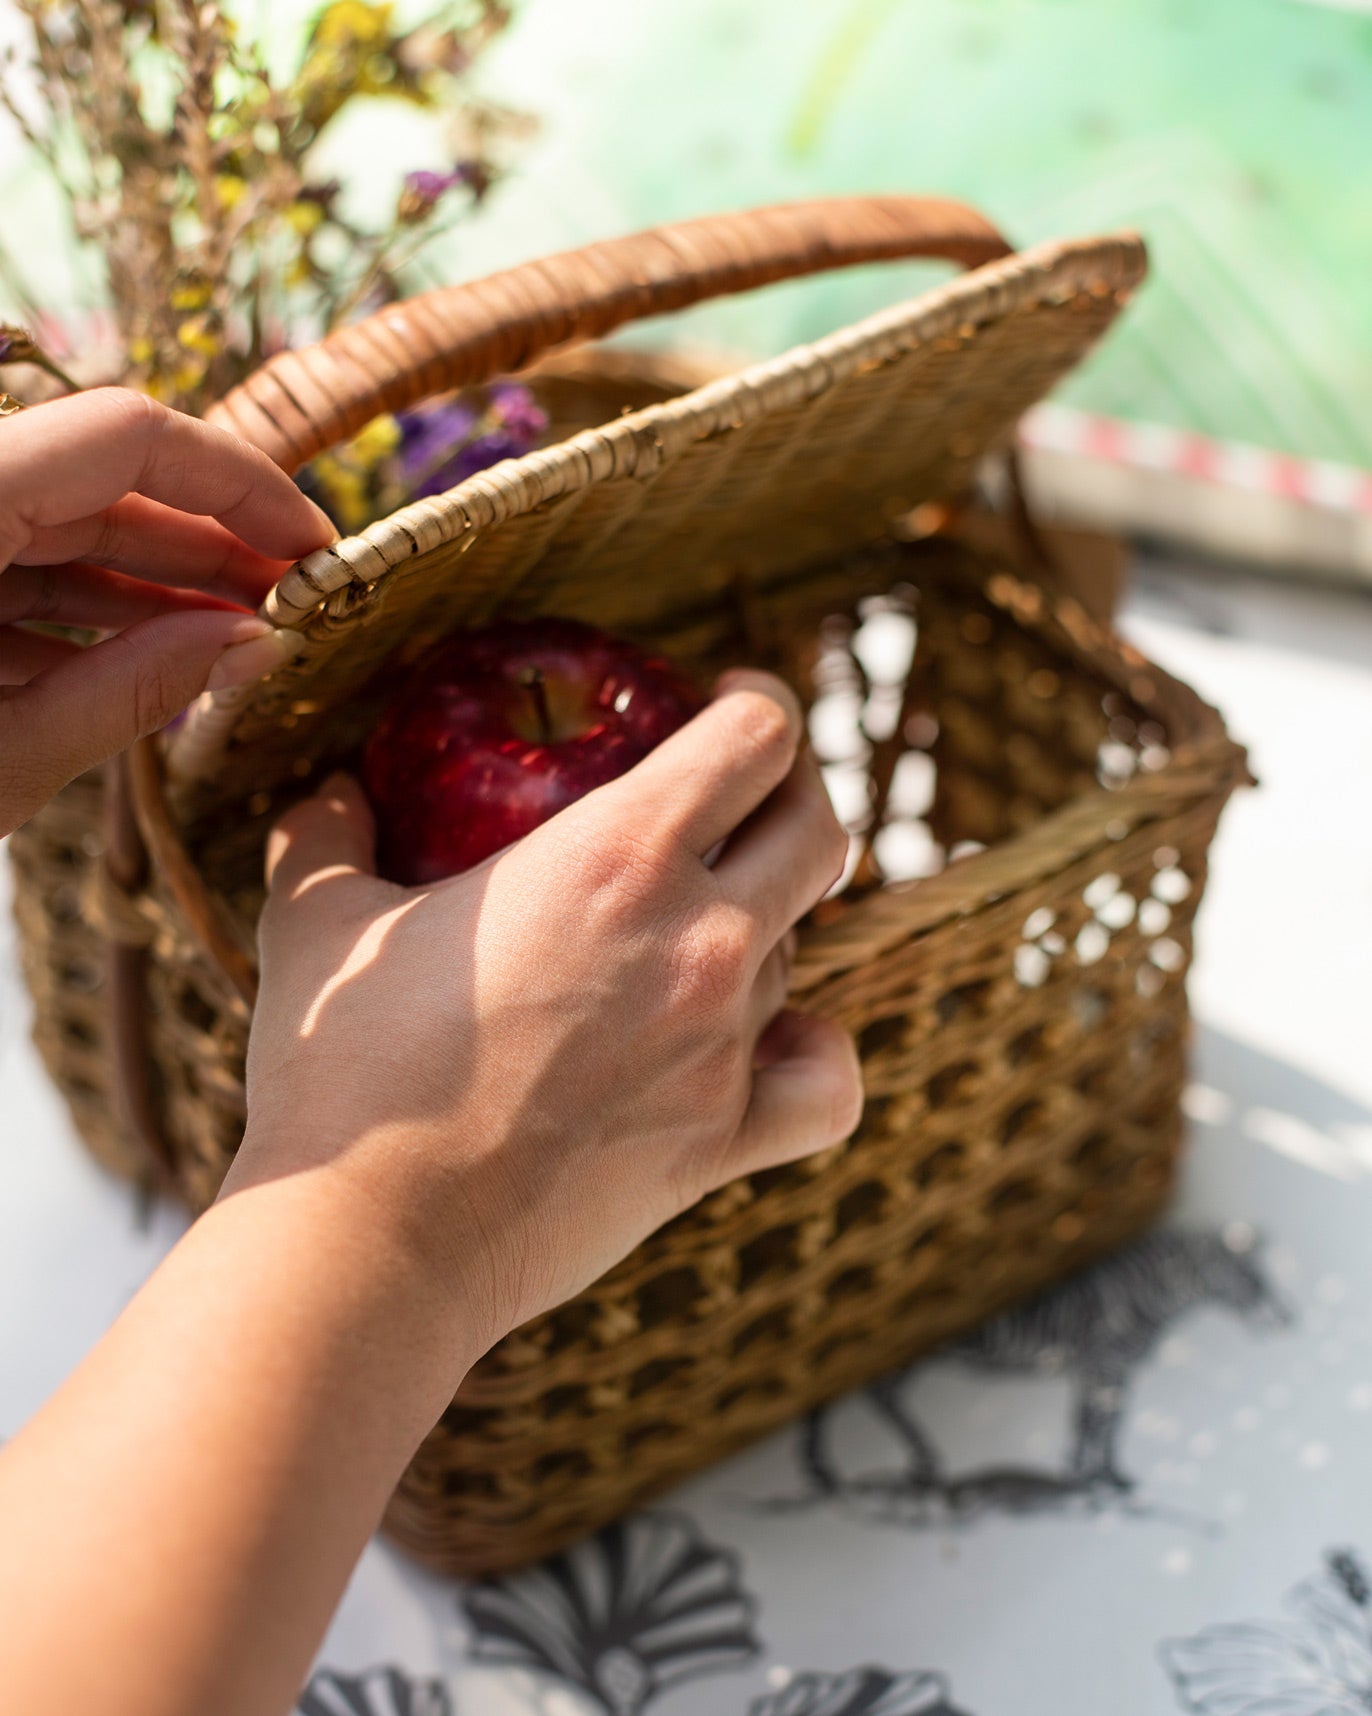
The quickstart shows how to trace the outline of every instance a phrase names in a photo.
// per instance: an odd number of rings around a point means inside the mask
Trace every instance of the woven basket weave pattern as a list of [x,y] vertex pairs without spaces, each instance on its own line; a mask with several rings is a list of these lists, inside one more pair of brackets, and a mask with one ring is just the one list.
[[[388,1518],[393,1534],[436,1565],[490,1566],[552,1547],[602,1522],[607,1490],[622,1507],[736,1446],[1118,1243],[1155,1215],[1170,1189],[1179,1141],[1191,919],[1205,880],[1205,856],[1225,789],[1170,812],[1116,827],[1050,874],[973,912],[952,912],[873,966],[816,985],[804,1000],[858,1032],[869,1100],[861,1130],[838,1152],[733,1185],[674,1223],[570,1305],[515,1333],[480,1364],[404,1479]],[[936,577],[943,553],[910,556],[925,612],[915,673],[941,733],[969,710],[1000,720],[1005,688],[994,663],[1016,662],[1033,642],[1013,619],[971,596],[965,577]],[[1057,731],[1038,721],[1031,750],[995,769],[980,755],[946,765],[1009,823],[1033,800],[1050,803],[1081,766],[1085,733],[1071,699],[1042,701],[1064,713]],[[1102,930],[1099,909],[1155,901],[1159,876],[1168,899],[1166,928],[1143,929],[1136,910],[1109,937],[1108,955],[1084,964],[1083,932]],[[1091,764],[1124,704],[1108,681],[1052,656],[1095,712]],[[1019,956],[1032,947],[1041,962],[1026,972]]]
[[[962,492],[980,460],[1104,331],[1143,270],[1138,242],[1117,238],[1050,246],[996,263],[789,357],[686,391],[680,372],[623,356],[559,360],[534,374],[559,438],[315,555],[281,581],[267,608],[306,639],[301,656],[262,684],[204,698],[166,750],[167,825],[212,909],[198,912],[169,860],[128,894],[100,885],[97,783],[78,781],[14,840],[21,931],[42,1049],[96,1152],[127,1171],[139,1157],[112,1117],[108,1014],[100,990],[104,939],[141,952],[140,998],[160,1144],[180,1192],[197,1208],[212,1200],[241,1134],[253,940],[267,826],[326,766],[351,760],[395,681],[436,638],[495,614],[567,613],[641,639],[709,675],[744,660],[782,671],[810,706],[839,687],[870,693],[857,636],[876,607],[915,629],[914,665],[863,756],[873,817],[902,816],[956,860],[917,884],[884,877],[870,844],[843,899],[825,903],[803,932],[791,988],[797,1004],[838,1019],[858,1036],[869,1102],[857,1137],[824,1157],[732,1184],[663,1229],[579,1298],[506,1337],[474,1370],[400,1485],[387,1519],[395,1536],[437,1567],[492,1571],[552,1550],[678,1477],[1117,1244],[1156,1213],[1171,1183],[1179,1140],[1191,927],[1216,819],[1245,764],[1213,710],[1089,619],[1078,604],[947,538],[908,542],[910,509]],[[388,407],[541,355],[551,339],[605,330],[638,311],[840,260],[930,248],[975,261],[1005,247],[967,212],[923,205],[893,200],[766,213],[758,256],[737,219],[598,248],[562,271],[571,309],[554,303],[561,265],[417,302],[307,354],[288,354],[218,412],[289,466]],[[915,818],[893,784],[910,749],[933,790]]]

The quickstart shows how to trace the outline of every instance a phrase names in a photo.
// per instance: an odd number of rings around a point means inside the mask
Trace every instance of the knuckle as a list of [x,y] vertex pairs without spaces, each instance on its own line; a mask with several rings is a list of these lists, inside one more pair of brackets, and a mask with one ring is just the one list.
[[111,386],[95,390],[93,396],[109,416],[112,431],[144,441],[160,431],[166,421],[166,409],[149,396],[130,388]]
[[175,444],[175,438],[167,439],[177,420],[176,415],[166,406],[146,395],[130,389],[116,387],[99,390],[108,402],[104,408],[112,413],[114,433],[127,439],[137,451],[137,472],[130,487],[139,490],[156,468],[165,480],[169,478],[175,483],[180,471],[168,469],[166,453],[168,447]]
[[730,712],[736,743],[745,760],[773,766],[783,774],[795,756],[798,740],[796,729],[785,708],[773,698],[759,691],[743,690],[732,694],[729,699]]
[[109,558],[118,546],[118,528],[111,509],[107,509],[96,516],[96,527],[91,545],[84,557],[100,565]]
[[750,961],[752,937],[750,925],[734,911],[718,907],[695,915],[685,926],[679,941],[675,989],[679,1000],[689,1008],[713,1012],[732,1007],[744,985]]
[[605,828],[593,818],[573,819],[559,832],[563,847],[559,868],[573,897],[587,910],[615,918],[637,915],[657,900],[667,873],[662,852],[652,840],[620,828]]

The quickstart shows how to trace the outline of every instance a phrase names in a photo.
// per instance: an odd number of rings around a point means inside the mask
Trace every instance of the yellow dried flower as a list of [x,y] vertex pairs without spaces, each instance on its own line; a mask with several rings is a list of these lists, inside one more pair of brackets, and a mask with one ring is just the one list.
[[216,189],[221,207],[227,210],[233,209],[241,202],[247,191],[246,181],[240,176],[235,174],[218,174],[215,181]]
[[296,201],[285,207],[284,216],[287,223],[299,236],[304,237],[315,231],[324,218],[324,210],[317,201]]
[[400,427],[393,416],[383,415],[372,420],[347,444],[346,453],[348,458],[370,472],[394,453],[400,442]]
[[189,361],[177,367],[172,376],[172,384],[175,392],[184,395],[197,388],[206,376],[208,365],[202,361]]
[[212,284],[206,279],[188,278],[174,284],[170,293],[169,302],[173,309],[182,312],[202,310],[209,304],[212,294]]
[[153,342],[145,336],[140,336],[130,340],[128,348],[128,355],[131,362],[138,365],[146,364],[153,359],[155,348]]
[[322,454],[313,461],[312,470],[324,490],[330,505],[330,510],[340,528],[349,531],[359,530],[369,522],[371,513],[367,488],[361,473],[332,454]]
[[311,43],[327,47],[349,47],[382,43],[390,37],[393,6],[386,0],[381,3],[371,3],[367,0],[332,0],[318,16],[311,34]]
[[208,317],[201,315],[190,318],[179,325],[177,331],[177,340],[180,345],[207,358],[214,358],[221,349],[221,341]]

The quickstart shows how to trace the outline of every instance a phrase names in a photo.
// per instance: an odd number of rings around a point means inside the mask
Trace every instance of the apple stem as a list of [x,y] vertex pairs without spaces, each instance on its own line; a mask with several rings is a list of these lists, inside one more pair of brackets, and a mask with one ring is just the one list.
[[552,738],[552,724],[543,672],[536,666],[531,666],[521,672],[518,680],[529,695],[538,724],[540,743],[549,744]]

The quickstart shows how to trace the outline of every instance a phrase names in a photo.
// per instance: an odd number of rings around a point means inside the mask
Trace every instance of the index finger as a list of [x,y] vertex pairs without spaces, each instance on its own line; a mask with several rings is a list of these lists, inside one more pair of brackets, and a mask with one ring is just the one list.
[[651,828],[690,847],[701,858],[731,834],[786,777],[794,763],[804,724],[797,696],[781,680],[762,672],[738,669],[719,680],[714,701],[666,739],[626,774],[598,789],[594,796],[613,817],[641,828]]
[[21,551],[34,531],[88,516],[135,492],[183,512],[213,517],[262,555],[293,561],[328,543],[336,534],[326,517],[264,453],[225,430],[173,410],[129,389],[104,388],[35,406],[6,420],[0,428],[0,553],[8,560]]

